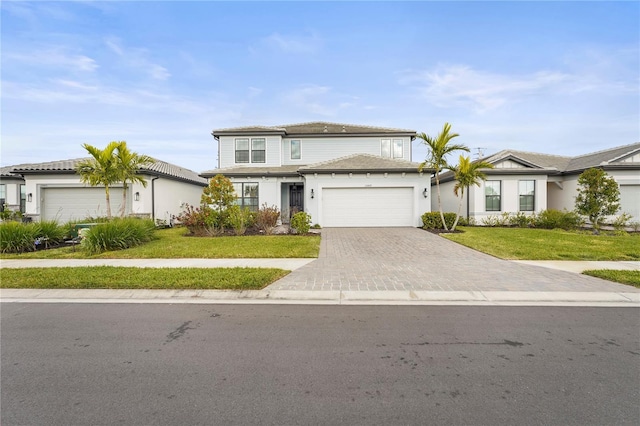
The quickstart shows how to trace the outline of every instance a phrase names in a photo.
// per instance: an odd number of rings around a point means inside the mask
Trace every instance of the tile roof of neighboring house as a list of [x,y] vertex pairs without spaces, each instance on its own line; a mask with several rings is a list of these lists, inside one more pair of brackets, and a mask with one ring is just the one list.
[[[171,179],[204,185],[208,183],[194,171],[156,159],[154,163],[143,167],[139,170],[143,173],[165,177]],[[30,164],[24,164],[12,167],[13,173],[26,174],[66,173],[75,173],[75,168],[79,162],[89,158],[77,158],[72,159]]]
[[414,137],[417,133],[413,130],[348,124],[327,122],[311,122],[307,123],[290,124],[275,126],[251,126],[217,129],[211,133],[216,137],[223,135],[228,135],[275,134],[279,134],[283,136],[325,136],[348,135],[402,135]]
[[302,167],[300,167],[300,172],[373,172],[417,172],[420,164],[405,160],[385,158],[379,156],[368,154],[355,154],[343,157]]
[[485,161],[491,163],[495,163],[508,158],[516,160],[521,160],[525,163],[538,168],[564,170],[571,160],[571,157],[545,154],[511,150],[504,150],[483,159]]
[[[567,171],[579,171],[598,166],[612,166],[615,161],[631,155],[640,152],[640,143],[633,144],[622,146],[600,151],[575,157],[572,158],[566,170]],[[633,165],[640,166],[640,163],[622,163],[619,165]]]
[[12,173],[12,169],[13,170],[15,166],[5,166],[0,168],[0,177],[8,178],[23,179],[20,175]]
[[200,176],[208,178],[213,177],[216,175],[221,174],[230,177],[259,176],[299,176],[298,169],[303,166],[297,165],[287,165],[289,166],[271,167],[241,166],[210,170],[201,173]]

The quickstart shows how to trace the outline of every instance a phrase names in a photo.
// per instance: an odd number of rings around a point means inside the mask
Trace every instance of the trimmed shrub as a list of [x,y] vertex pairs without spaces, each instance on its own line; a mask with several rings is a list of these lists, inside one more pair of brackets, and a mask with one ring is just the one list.
[[297,234],[303,235],[308,233],[310,228],[311,222],[311,216],[305,212],[298,212],[291,217],[290,224],[291,228],[295,230]]
[[29,223],[25,224],[18,222],[11,221],[0,223],[0,251],[3,253],[21,253],[35,250],[35,239],[37,238],[38,228],[36,223]]
[[96,254],[106,251],[117,250],[121,250],[136,246],[152,240],[154,238],[155,226],[152,220],[147,219],[126,218],[122,219],[115,219],[107,223],[102,223],[88,229],[81,245],[91,254]]
[[241,209],[237,204],[228,208],[227,213],[227,222],[230,227],[234,230],[235,235],[244,235],[248,227],[252,226],[254,221],[254,216],[252,212],[247,208],[243,208]]
[[530,216],[522,212],[518,212],[518,213],[510,215],[508,219],[508,225],[523,228],[529,227],[533,221],[533,216]]
[[[426,212],[421,216],[423,224],[423,229],[444,229],[444,228],[440,214],[440,212]],[[447,224],[447,229],[451,229],[455,221],[456,217],[456,213],[446,212],[444,214],[445,223]],[[458,222],[458,226],[464,226],[466,223],[466,219],[461,216]]]
[[279,209],[274,205],[269,208],[265,202],[257,213],[256,216],[256,224],[259,229],[263,231],[268,235],[270,235],[277,224],[278,219],[280,215]]
[[583,218],[575,212],[565,210],[561,211],[553,209],[549,209],[541,212],[535,217],[533,224],[536,227],[546,229],[554,229],[558,228],[566,230],[571,230],[579,228],[584,222]]
[[187,205],[184,211],[180,215],[173,217],[188,229],[190,235],[199,236],[211,236],[223,234],[225,221],[226,212],[222,213],[206,205],[199,207],[195,207],[191,205]]

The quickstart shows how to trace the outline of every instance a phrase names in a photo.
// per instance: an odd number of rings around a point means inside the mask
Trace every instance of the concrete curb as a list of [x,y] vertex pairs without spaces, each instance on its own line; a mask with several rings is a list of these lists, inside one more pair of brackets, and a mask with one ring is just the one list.
[[329,305],[438,305],[513,306],[591,306],[640,307],[640,293],[586,292],[530,292],[508,291],[370,291],[304,291],[264,290],[242,291],[214,290],[113,290],[105,289],[87,290],[1,289],[0,294],[0,302],[7,303],[134,303],[195,304],[306,304]]

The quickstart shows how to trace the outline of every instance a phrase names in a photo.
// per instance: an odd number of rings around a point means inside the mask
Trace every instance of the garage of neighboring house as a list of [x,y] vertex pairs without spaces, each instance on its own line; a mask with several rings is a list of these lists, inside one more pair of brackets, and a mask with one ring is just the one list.
[[[102,217],[107,216],[105,190],[103,187],[45,187],[41,189],[41,220],[56,220],[60,223],[65,223],[74,220],[82,220],[88,217]],[[122,204],[123,188],[110,188],[110,196],[111,212],[114,216],[118,215]]]
[[620,185],[620,204],[621,208],[619,214],[626,213],[630,214],[632,217],[631,221],[640,221],[640,185],[626,185],[622,184],[624,185]]
[[414,226],[414,187],[387,187],[329,188],[325,187],[322,191],[322,210],[323,226],[328,227],[345,227]]

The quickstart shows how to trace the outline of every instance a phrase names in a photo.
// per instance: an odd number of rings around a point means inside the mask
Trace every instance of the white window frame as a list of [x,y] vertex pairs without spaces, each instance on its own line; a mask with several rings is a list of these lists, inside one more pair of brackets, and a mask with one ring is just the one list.
[[400,159],[404,158],[404,139],[389,139],[385,138],[380,140],[380,156],[384,158],[391,158]]
[[[234,143],[234,162],[237,164],[265,164],[267,161],[267,138],[235,138]],[[260,151],[264,151],[264,161],[254,161],[254,153]],[[248,152],[248,157],[247,161],[238,161],[238,151],[244,152]],[[253,143],[260,141],[264,141],[264,150],[258,150],[253,148]],[[238,142],[247,142],[248,150],[238,150]]]
[[[302,149],[301,140],[297,139],[295,140],[291,140],[290,143],[290,159],[293,160],[300,160],[301,158],[301,151]],[[295,158],[294,155],[293,150],[294,142],[297,142],[298,148],[298,154]]]

